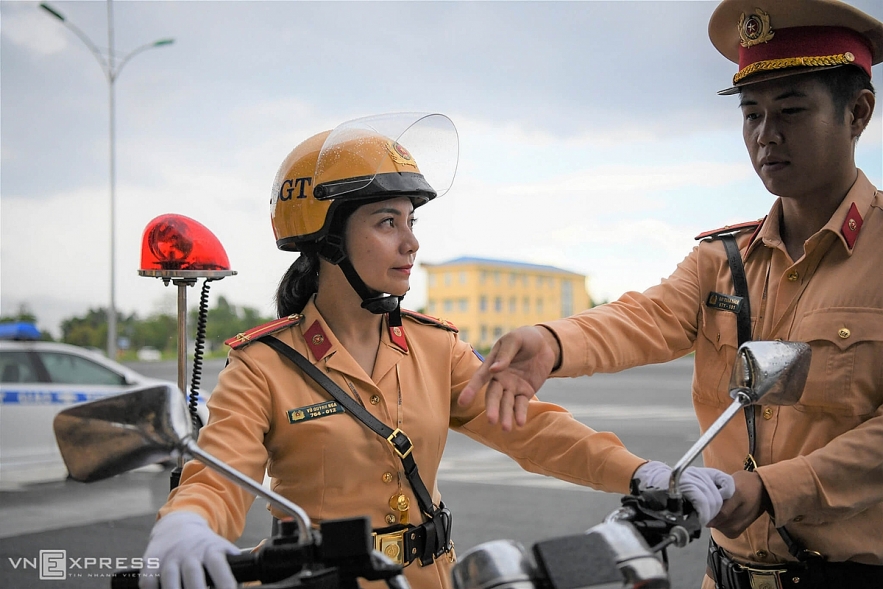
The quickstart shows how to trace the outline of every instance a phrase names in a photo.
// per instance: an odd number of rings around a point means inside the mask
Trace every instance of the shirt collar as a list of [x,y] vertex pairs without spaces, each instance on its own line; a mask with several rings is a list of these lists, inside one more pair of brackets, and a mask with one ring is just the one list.
[[[845,249],[848,255],[851,255],[862,226],[863,220],[873,201],[876,190],[861,170],[857,170],[857,179],[829,220],[816,235],[825,232],[833,233],[839,240]],[[779,247],[782,243],[780,229],[782,213],[782,204],[781,199],[777,198],[759,233],[759,238],[749,246],[749,252],[761,242],[770,247]]]
[[[312,356],[313,363],[316,364],[323,360],[329,361],[328,366],[348,374],[359,374],[362,370],[337,339],[315,305],[311,298],[301,313],[305,319],[299,324],[306,344]],[[404,326],[388,328],[388,316],[384,316],[380,345],[375,363],[374,373],[379,376],[386,374],[402,357],[408,354],[408,349]]]

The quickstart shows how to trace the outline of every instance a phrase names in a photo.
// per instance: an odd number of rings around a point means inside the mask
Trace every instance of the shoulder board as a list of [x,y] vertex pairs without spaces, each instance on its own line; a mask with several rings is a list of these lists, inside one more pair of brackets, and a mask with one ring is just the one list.
[[451,332],[458,333],[459,329],[450,322],[446,320],[433,317],[412,311],[403,309],[401,311],[402,316],[410,319],[418,323],[426,325],[430,325],[444,329]]
[[762,218],[757,220],[732,225],[728,225],[714,230],[701,233],[694,238],[696,240],[701,240],[707,238],[712,238],[727,234],[734,233],[747,229],[757,229],[763,222],[766,218]]
[[252,328],[226,340],[225,344],[229,346],[233,349],[237,349],[245,346],[257,339],[265,335],[275,333],[293,325],[296,325],[302,322],[303,316],[299,314],[293,314],[286,317],[275,320]]

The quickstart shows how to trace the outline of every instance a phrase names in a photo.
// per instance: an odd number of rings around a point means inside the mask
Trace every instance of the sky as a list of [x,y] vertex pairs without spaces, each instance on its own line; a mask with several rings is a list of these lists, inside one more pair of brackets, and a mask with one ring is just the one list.
[[[142,233],[152,218],[174,212],[200,221],[220,239],[237,274],[212,284],[211,296],[273,316],[275,286],[295,255],[276,249],[269,218],[269,195],[277,169],[290,150],[307,137],[354,118],[399,111],[443,113],[452,119],[459,134],[459,164],[452,190],[418,211],[419,262],[439,263],[465,255],[551,265],[586,275],[592,299],[602,301],[657,284],[689,253],[699,232],[764,216],[774,200],[753,173],[742,139],[738,98],[715,95],[728,86],[737,67],[719,54],[708,41],[707,22],[717,3],[701,0],[530,2],[496,1],[135,1],[117,0],[112,6],[117,57],[160,39],[173,38],[175,43],[138,53],[120,70],[114,85],[116,108],[116,306],[126,314],[176,313],[176,288],[138,274]],[[75,34],[33,2],[0,1],[0,313],[15,314],[24,304],[56,338],[63,320],[109,304],[110,294],[109,82],[94,56]],[[108,47],[108,14],[106,1],[55,1],[48,3],[101,49]],[[883,186],[883,117],[879,111],[858,143],[857,162],[876,186]],[[426,273],[418,268],[403,306],[416,310],[426,303]],[[853,0],[852,4],[883,20],[880,0]],[[187,299],[195,307],[200,293],[193,287]],[[879,87],[883,67],[872,70]]]

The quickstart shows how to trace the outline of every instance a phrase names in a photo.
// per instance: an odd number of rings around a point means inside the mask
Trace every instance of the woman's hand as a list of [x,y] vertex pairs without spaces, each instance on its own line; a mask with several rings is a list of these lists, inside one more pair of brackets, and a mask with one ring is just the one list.
[[552,332],[545,328],[537,326],[524,326],[507,333],[499,339],[482,365],[473,376],[458,398],[459,405],[465,406],[471,403],[482,388],[486,385],[486,410],[489,422],[493,424],[499,422],[504,431],[510,431],[514,424],[522,425],[526,422],[528,402],[546,380],[556,363],[560,353],[558,342]]
[[176,511],[164,516],[154,525],[144,556],[144,562],[159,561],[159,578],[143,569],[139,582],[139,589],[158,589],[160,582],[163,589],[207,589],[205,572],[211,577],[214,587],[220,589],[234,589],[238,586],[225,555],[241,553],[239,548],[210,529],[205,519],[195,513],[186,511]]

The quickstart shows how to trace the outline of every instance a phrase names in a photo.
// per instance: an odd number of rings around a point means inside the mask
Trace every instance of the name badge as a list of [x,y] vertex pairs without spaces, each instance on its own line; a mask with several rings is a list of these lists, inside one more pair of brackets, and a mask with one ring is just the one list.
[[743,302],[743,298],[738,296],[724,294],[715,292],[711,292],[708,297],[706,303],[708,307],[732,312],[736,314],[740,312]]
[[335,401],[327,401],[312,405],[293,409],[287,411],[289,423],[293,424],[339,413],[344,413],[346,410]]

